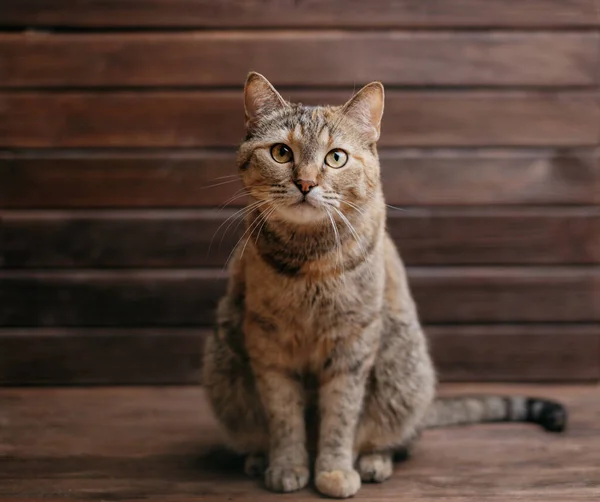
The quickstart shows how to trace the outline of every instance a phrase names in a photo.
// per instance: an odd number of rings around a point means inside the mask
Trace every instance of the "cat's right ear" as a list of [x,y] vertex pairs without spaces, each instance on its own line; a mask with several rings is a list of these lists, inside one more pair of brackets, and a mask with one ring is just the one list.
[[277,110],[287,106],[286,102],[267,79],[259,73],[251,72],[248,76],[245,84],[244,95],[246,130],[251,131],[262,117],[272,113]]
[[380,135],[381,123],[384,107],[384,90],[383,85],[379,82],[372,82],[364,87],[349,100],[343,107],[343,113],[348,117],[355,121],[364,137],[369,141],[373,142],[378,140]]

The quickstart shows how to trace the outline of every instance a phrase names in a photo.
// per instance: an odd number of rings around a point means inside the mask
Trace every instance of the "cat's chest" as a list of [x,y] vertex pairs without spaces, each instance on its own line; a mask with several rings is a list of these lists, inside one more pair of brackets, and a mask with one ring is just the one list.
[[380,310],[383,300],[382,281],[368,277],[323,278],[297,277],[292,279],[271,275],[267,271],[256,269],[247,276],[245,302],[246,313],[245,334],[247,344],[255,355],[262,357],[267,353],[277,360],[276,365],[297,371],[318,371],[329,358],[339,341],[353,334],[356,329]]
[[297,278],[289,280],[266,281],[264,275],[247,284],[246,303],[249,310],[258,312],[272,320],[280,333],[293,335],[308,341],[341,330],[346,325],[363,316],[363,313],[379,309],[382,302],[383,290],[376,281],[367,281],[351,278],[342,280],[338,278],[330,279]]

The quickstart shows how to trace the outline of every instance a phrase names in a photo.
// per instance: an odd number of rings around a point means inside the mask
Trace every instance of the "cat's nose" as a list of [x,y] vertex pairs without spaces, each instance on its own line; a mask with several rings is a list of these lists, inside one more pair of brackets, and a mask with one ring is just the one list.
[[309,180],[300,179],[296,179],[294,182],[298,189],[305,195],[309,193],[317,184],[315,181]]

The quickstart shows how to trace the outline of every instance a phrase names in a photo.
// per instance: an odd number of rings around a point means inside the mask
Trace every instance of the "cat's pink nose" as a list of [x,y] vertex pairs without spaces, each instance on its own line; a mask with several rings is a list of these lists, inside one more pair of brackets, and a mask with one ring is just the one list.
[[305,195],[309,193],[311,189],[318,185],[315,181],[309,180],[298,179],[294,181],[294,182],[298,189]]

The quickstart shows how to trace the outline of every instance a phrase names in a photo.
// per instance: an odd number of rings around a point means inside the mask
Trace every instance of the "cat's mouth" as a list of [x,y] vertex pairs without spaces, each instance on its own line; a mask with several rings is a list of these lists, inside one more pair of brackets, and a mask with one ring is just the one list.
[[279,212],[286,220],[297,223],[305,224],[321,220],[325,215],[322,206],[320,206],[318,202],[304,196],[287,205],[279,208]]
[[291,207],[294,207],[309,206],[313,208],[319,208],[319,207],[315,202],[315,201],[310,199],[307,195],[302,195],[298,200],[291,204]]

